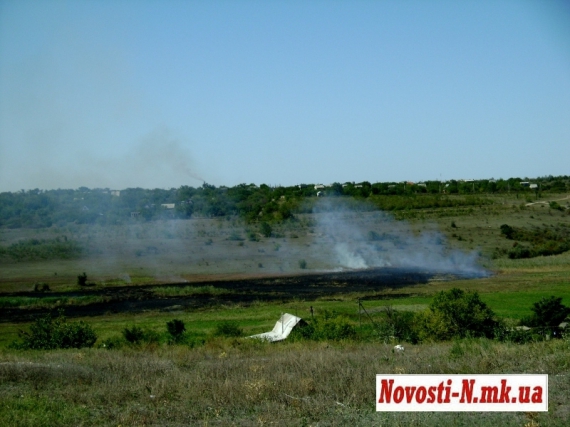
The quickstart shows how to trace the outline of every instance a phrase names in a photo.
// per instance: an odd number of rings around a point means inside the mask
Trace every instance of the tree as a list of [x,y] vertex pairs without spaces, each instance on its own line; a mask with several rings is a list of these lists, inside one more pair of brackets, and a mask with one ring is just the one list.
[[558,327],[559,324],[565,320],[568,315],[570,315],[570,308],[562,304],[562,297],[549,296],[551,297],[542,297],[539,301],[534,303],[532,308],[533,314],[530,318],[524,319],[529,325],[527,326],[548,327]]

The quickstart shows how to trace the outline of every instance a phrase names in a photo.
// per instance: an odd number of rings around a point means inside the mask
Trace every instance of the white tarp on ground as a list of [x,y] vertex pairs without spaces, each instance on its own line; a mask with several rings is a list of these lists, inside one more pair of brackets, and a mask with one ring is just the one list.
[[279,341],[286,339],[293,329],[303,319],[288,313],[284,313],[276,323],[272,331],[251,336],[247,338],[255,338],[265,340],[270,342],[274,342]]

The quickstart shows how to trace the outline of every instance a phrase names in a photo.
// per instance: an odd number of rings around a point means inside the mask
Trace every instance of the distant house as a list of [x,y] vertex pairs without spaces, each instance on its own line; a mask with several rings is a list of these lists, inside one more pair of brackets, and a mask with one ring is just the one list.
[[530,186],[530,182],[524,181],[519,183],[521,184],[520,185],[523,187],[528,187]]
[[111,190],[111,195],[113,196],[120,197],[120,195],[121,191],[119,190]]
[[532,189],[538,189],[538,184],[533,183],[529,185],[529,188]]
[[323,189],[326,187],[322,184],[318,184],[314,186],[315,191],[316,190]]
[[165,209],[174,209],[175,207],[175,203],[167,203],[165,204],[161,204],[161,207]]
[[417,186],[420,187],[426,188],[428,186],[424,183],[418,183]]

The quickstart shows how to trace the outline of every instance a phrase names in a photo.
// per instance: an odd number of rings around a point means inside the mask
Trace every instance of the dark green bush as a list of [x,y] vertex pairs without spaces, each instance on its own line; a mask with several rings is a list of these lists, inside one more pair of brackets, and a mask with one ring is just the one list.
[[92,347],[96,341],[97,337],[91,326],[82,321],[76,322],[68,322],[61,312],[54,320],[50,314],[37,318],[35,322],[31,325],[29,332],[21,331],[19,335],[23,342],[13,342],[12,347],[20,349],[31,349],[44,350]]
[[549,296],[551,297],[542,297],[538,302],[533,303],[533,307],[531,309],[533,313],[532,315],[521,320],[521,324],[526,326],[546,328],[550,330],[557,329],[559,324],[563,322],[570,314],[570,308],[562,304],[562,297]]
[[83,272],[83,274],[77,276],[77,284],[80,286],[86,286],[87,282],[87,276],[85,272]]
[[185,326],[183,321],[178,319],[174,319],[171,321],[167,322],[167,330],[173,342],[179,342],[181,341],[186,330]]
[[515,230],[510,226],[506,224],[504,224],[500,226],[501,233],[508,239],[512,239],[515,232]]

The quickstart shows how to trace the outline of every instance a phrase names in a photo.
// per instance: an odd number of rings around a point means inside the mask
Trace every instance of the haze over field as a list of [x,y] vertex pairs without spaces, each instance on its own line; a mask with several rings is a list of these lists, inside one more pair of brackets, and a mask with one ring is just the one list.
[[6,0],[0,2],[0,191],[17,191],[21,189],[161,187],[198,186],[204,181],[218,186],[248,183],[279,185],[357,181],[388,181],[558,175],[567,174],[570,145],[570,5],[564,1],[507,1],[257,2],[177,2],[97,2]]

